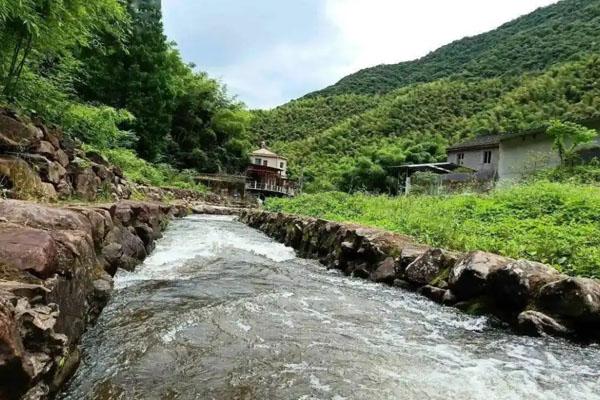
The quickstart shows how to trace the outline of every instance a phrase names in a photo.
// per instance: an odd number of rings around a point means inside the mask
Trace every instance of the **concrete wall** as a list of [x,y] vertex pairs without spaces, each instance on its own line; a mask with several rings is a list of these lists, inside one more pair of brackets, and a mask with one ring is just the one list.
[[522,179],[525,175],[535,170],[558,166],[560,161],[557,151],[553,149],[553,139],[546,135],[541,133],[537,135],[522,137],[518,137],[508,140],[501,141],[499,152],[500,160],[498,167],[498,174],[499,180],[506,182]]
[[[478,175],[485,175],[486,178],[493,178],[497,172],[499,160],[499,152],[498,148],[487,148],[483,149],[458,151],[452,151],[448,153],[448,162],[458,164],[472,169],[478,171]],[[484,152],[491,151],[492,153],[491,164],[484,164]],[[464,154],[464,159],[461,164],[458,160],[458,154]]]

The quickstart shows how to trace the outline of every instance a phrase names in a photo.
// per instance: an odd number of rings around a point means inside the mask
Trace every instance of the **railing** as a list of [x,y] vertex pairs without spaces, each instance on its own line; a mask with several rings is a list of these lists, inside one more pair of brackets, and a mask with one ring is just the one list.
[[251,190],[267,191],[272,192],[278,193],[290,196],[295,196],[295,188],[291,187],[282,186],[267,184],[260,183],[255,181],[246,183],[246,189]]

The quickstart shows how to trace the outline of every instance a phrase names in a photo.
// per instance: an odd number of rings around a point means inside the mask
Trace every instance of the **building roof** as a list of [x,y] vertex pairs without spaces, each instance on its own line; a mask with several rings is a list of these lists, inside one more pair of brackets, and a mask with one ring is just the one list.
[[518,133],[504,133],[483,135],[468,139],[448,148],[447,151],[454,151],[467,150],[493,148],[498,147],[501,142],[519,137],[534,136],[540,134],[545,134],[546,129],[544,127],[540,127],[522,131]]
[[455,145],[448,148],[447,151],[455,151],[472,149],[489,148],[498,147],[502,139],[507,134],[495,134],[493,135],[484,135],[475,137],[459,143]]
[[275,153],[269,150],[266,146],[264,142],[263,142],[260,149],[254,151],[249,155],[254,156],[259,156],[277,158],[287,160],[286,158]]

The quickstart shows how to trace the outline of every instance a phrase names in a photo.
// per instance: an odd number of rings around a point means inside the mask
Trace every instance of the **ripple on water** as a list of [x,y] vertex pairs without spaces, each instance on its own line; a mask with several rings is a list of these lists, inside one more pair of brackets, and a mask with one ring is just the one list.
[[194,216],[172,223],[154,252],[135,273],[118,272],[115,294],[98,322],[84,337],[85,356],[78,372],[62,399],[76,400],[149,399],[445,399],[600,399],[600,350],[597,346],[581,347],[560,340],[517,337],[496,327],[485,318],[468,316],[450,308],[444,308],[414,294],[342,276],[311,261],[296,259],[292,250],[227,217]]

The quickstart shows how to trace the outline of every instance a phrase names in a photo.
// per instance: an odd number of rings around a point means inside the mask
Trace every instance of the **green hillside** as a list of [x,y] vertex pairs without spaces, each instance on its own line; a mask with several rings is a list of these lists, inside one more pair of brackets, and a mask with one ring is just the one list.
[[360,71],[344,78],[335,85],[308,95],[310,97],[351,93],[360,94],[386,93],[397,88],[416,83],[428,82],[447,77],[472,77],[485,78],[520,75],[527,72],[539,72],[556,63],[573,60],[583,54],[600,51],[600,32],[597,28],[600,24],[600,0],[564,0],[556,4],[539,10],[508,23],[493,31],[478,36],[465,38],[445,46],[418,60],[391,65],[382,65]]
[[370,69],[371,84],[362,71],[343,80],[340,84],[271,110],[255,112],[251,131],[254,141],[267,140],[271,147],[289,157],[292,176],[303,179],[309,191],[340,189],[350,191],[362,189],[384,192],[394,186],[393,173],[388,167],[407,162],[429,162],[444,159],[446,146],[473,135],[537,128],[554,118],[567,120],[592,121],[600,118],[600,49],[600,31],[591,26],[600,22],[600,1],[565,0],[507,24],[495,31],[473,38],[467,38],[447,46],[418,61]]

